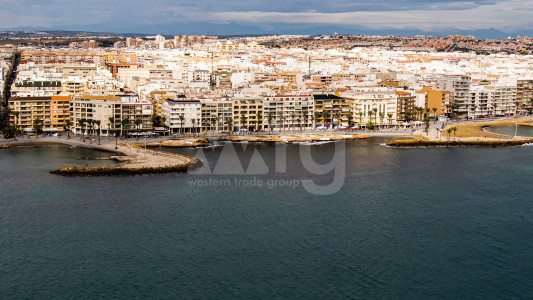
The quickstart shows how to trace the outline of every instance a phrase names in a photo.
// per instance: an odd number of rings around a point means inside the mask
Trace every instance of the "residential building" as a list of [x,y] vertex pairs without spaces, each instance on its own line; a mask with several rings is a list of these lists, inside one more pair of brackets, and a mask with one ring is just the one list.
[[172,134],[180,132],[183,133],[198,133],[202,125],[202,117],[201,104],[200,100],[188,99],[165,99],[161,106],[161,116],[165,117],[165,124],[170,130]]

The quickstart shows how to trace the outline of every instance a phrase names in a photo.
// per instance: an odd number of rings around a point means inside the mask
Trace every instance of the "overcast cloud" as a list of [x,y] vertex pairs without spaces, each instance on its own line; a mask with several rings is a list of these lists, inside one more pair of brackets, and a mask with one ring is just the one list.
[[44,27],[60,29],[108,30],[106,31],[125,30],[130,27],[134,30],[147,26],[154,28],[167,26],[171,24],[206,23],[216,28],[216,24],[233,24],[242,28],[249,26],[253,28],[285,27],[289,30],[300,24],[314,24],[318,26],[357,26],[357,28],[385,29],[412,29],[428,31],[457,29],[466,30],[493,28],[503,31],[511,31],[520,29],[533,30],[533,0],[477,0],[472,1],[424,0],[396,0],[379,2],[352,0],[309,0],[305,1],[277,0],[252,0],[244,1],[230,0],[226,1],[208,0],[185,1],[157,0],[144,1],[136,0],[95,0],[89,1],[67,0],[0,0],[0,28],[33,27]]

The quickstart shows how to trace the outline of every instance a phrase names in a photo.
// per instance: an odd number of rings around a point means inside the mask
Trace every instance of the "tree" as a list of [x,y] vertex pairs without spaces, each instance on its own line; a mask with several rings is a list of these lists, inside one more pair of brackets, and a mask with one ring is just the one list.
[[426,116],[424,119],[424,122],[426,126],[426,134],[428,134],[429,130],[429,125],[430,121],[429,117]]
[[209,120],[211,121],[211,125],[214,125],[216,134],[218,130],[218,117],[213,117]]
[[239,120],[241,124],[241,132],[242,130],[245,126],[247,119],[247,118],[243,113],[240,117],[240,120]]
[[435,107],[433,108],[432,109],[432,110],[435,115],[435,120],[437,117],[437,115],[436,114],[438,109]]
[[451,134],[454,130],[450,127],[451,128],[448,128],[446,132],[448,133],[448,141],[450,139],[451,135]]
[[347,114],[348,120],[348,126],[351,127],[353,126],[353,116],[352,112],[350,112]]
[[294,129],[294,125],[296,117],[296,115],[293,111],[291,114],[291,129]]
[[[324,110],[322,113],[323,123],[325,127],[326,125],[326,121],[328,121],[330,116],[330,111]],[[330,124],[330,129],[332,126],[332,124]]]
[[273,117],[272,112],[269,112],[267,117],[269,132],[270,132],[274,131],[272,129],[272,125]]
[[5,139],[9,139],[13,138],[20,133],[20,132],[16,125],[12,123],[10,123],[5,127],[3,128],[2,133]]
[[372,117],[374,113],[371,109],[369,112],[368,110],[369,121],[373,126],[372,125],[372,129],[369,129],[368,122],[367,123],[367,129],[371,130],[373,130],[375,127],[373,122],[372,124]]
[[111,130],[113,130],[115,126],[115,118],[111,116],[109,117],[108,118],[108,137],[110,137]]
[[392,127],[392,121],[393,115],[392,113],[388,113],[387,115],[389,122],[389,127]]
[[341,126],[341,122],[342,114],[340,111],[336,111],[338,112],[335,112],[335,116],[336,116],[338,122],[338,126]]
[[300,130],[301,132],[302,130],[302,122],[301,118],[297,118],[296,121],[299,126]]
[[230,135],[233,131],[233,120],[231,117],[226,119],[226,123],[228,124],[229,128],[229,133]]
[[121,120],[121,135],[124,137],[128,136],[127,135],[127,131],[129,128],[130,121],[128,117],[126,117]]
[[182,134],[184,134],[184,121],[185,119],[184,114],[180,114],[178,118],[179,118],[182,131]]
[[11,115],[12,113],[15,118],[15,121],[14,126],[18,128],[19,126],[19,118],[20,112],[16,111],[11,111]]
[[83,128],[85,124],[86,120],[87,119],[79,119],[78,121],[78,125],[80,128],[81,133],[82,137],[82,140],[84,136],[84,132]]
[[41,134],[43,131],[43,120],[39,119],[40,118],[35,118],[33,121],[33,129],[36,133],[37,134]]
[[[91,119],[87,119],[85,123],[86,125],[86,129],[87,127],[92,130],[93,122],[93,120]],[[88,135],[91,135],[92,133],[92,131],[90,131],[89,130]]]
[[139,128],[142,123],[142,119],[135,119],[134,124],[135,124],[137,133],[139,133]]
[[318,123],[320,118],[322,117],[320,116],[322,116],[320,112],[316,111],[314,113],[315,122],[315,126],[316,128],[316,123]]
[[360,124],[362,122],[362,118],[364,114],[364,113],[360,111],[358,114],[359,116],[359,120],[358,124]]
[[379,113],[380,121],[380,127],[383,127],[383,120],[385,116],[386,115],[382,112]]
[[309,116],[309,112],[307,108],[303,109],[302,112],[303,121],[305,125],[306,127],[308,122]]
[[98,126],[98,142],[100,145],[100,138],[101,128],[100,126],[101,122],[100,120],[96,120],[95,119],[94,124]]
[[258,111],[256,115],[257,119],[257,126],[256,131],[259,131],[260,127],[260,125],[262,122],[262,117],[263,119],[262,112],[260,111]]
[[165,135],[167,129],[166,118],[167,117],[163,116],[161,118],[161,126],[162,126],[164,130],[163,135]]
[[373,130],[375,129],[375,125],[372,121],[368,121],[366,124],[366,128],[369,130]]
[[200,133],[201,123],[202,125],[201,120],[201,118],[199,118],[197,119],[197,123],[198,129],[197,127],[197,132]]
[[375,117],[375,120],[374,124],[377,123],[378,110],[377,108],[373,108],[372,110]]
[[211,124],[211,120],[210,118],[206,118],[205,117],[204,122],[206,126],[206,135],[208,134],[209,128]]
[[67,139],[70,139],[70,131],[72,124],[71,125],[71,120],[69,119],[68,118],[65,122],[65,127],[67,131]]
[[194,132],[195,128],[196,119],[192,118],[194,119],[191,119],[192,125],[192,132]]

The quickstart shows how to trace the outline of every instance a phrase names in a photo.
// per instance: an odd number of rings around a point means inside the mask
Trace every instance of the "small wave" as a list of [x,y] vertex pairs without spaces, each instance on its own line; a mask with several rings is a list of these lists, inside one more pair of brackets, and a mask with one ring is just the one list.
[[521,146],[533,146],[533,143],[526,143]]

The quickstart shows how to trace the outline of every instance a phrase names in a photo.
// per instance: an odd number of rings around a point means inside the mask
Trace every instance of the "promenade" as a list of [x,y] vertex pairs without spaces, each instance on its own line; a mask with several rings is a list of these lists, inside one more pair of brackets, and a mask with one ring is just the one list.
[[[191,163],[193,158],[180,155],[162,152],[142,147],[141,144],[136,144],[136,139],[120,140],[115,150],[115,139],[101,138],[100,144],[95,140],[82,139],[78,136],[73,136],[69,139],[65,136],[58,137],[50,136],[42,136],[36,137],[34,136],[30,138],[21,137],[16,140],[8,140],[0,139],[0,146],[12,146],[35,145],[41,145],[49,143],[57,143],[69,145],[77,147],[82,147],[101,150],[118,154],[111,157],[122,163],[117,167],[129,169],[148,168],[161,168],[173,166],[179,166]],[[146,139],[147,143],[161,139]]]

